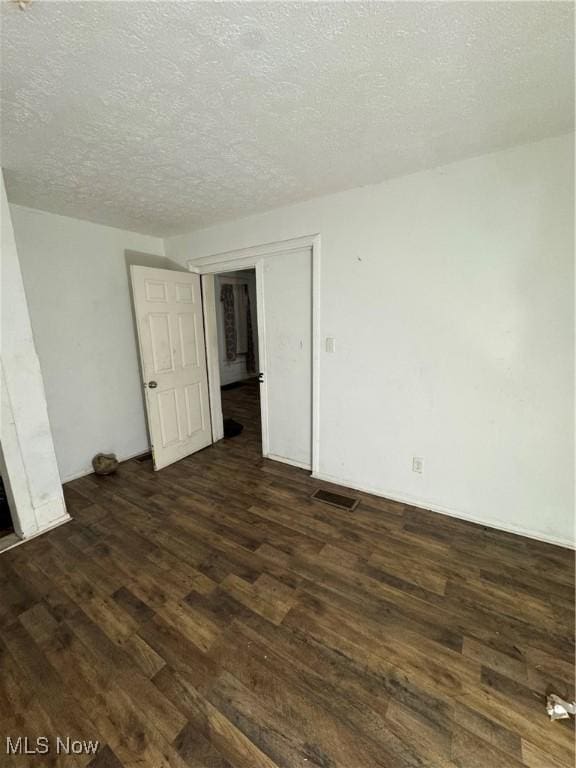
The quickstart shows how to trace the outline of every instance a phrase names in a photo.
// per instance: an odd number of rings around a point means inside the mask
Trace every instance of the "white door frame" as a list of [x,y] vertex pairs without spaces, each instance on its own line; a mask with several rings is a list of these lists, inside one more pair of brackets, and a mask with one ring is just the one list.
[[[266,257],[310,248],[312,260],[312,460],[311,472],[313,476],[319,472],[319,453],[320,351],[321,347],[320,328],[320,234],[306,236],[254,246],[187,260],[188,269],[201,275],[205,335],[211,417],[214,442],[224,437],[221,400],[217,329],[216,324],[216,300],[214,286],[214,274],[254,268],[256,273],[257,303],[257,323],[260,364],[261,370],[266,370],[266,352],[265,343],[266,333],[264,315],[264,261]],[[262,436],[262,452],[265,457],[269,455],[268,410],[267,386],[266,377],[261,387]]]

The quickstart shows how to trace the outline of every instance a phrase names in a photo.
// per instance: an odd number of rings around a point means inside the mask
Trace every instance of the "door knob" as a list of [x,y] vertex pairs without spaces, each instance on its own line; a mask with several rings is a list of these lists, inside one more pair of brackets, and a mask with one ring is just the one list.
[[155,381],[151,381],[146,385],[150,388],[156,388],[157,386],[157,382]]

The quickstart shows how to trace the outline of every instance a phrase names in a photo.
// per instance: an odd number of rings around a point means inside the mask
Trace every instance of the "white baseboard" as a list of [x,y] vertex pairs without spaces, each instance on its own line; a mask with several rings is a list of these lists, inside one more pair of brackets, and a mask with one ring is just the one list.
[[299,468],[310,471],[312,465],[303,463],[290,459],[272,454],[268,454],[263,457],[265,458],[283,463]]
[[93,468],[88,468],[90,469],[85,469],[67,476],[61,478],[61,482],[64,486],[64,484],[71,481],[88,475],[94,472]]
[[462,512],[441,506],[420,498],[372,487],[360,486],[353,481],[340,478],[324,473],[313,473],[312,478],[342,486],[401,503],[406,504],[490,528],[522,536],[546,543],[555,545],[570,549],[576,549],[576,542],[527,529],[505,523],[494,523],[472,516],[464,514]]
[[3,545],[3,539],[0,539],[0,554],[22,544],[23,544],[71,521],[72,517],[67,513],[54,521],[49,525],[27,536],[20,536],[15,534],[5,537],[7,542]]
[[[71,481],[94,473],[93,467],[89,467],[78,472],[61,478],[61,483],[64,484]],[[149,446],[136,452],[125,456],[117,457],[119,463],[130,460],[151,450]]]
[[0,554],[19,545],[23,540],[16,533],[12,533],[7,535],[0,538]]

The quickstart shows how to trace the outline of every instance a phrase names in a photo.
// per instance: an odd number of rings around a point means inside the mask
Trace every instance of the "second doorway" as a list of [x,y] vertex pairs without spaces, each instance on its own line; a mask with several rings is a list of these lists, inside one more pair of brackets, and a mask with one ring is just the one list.
[[[203,276],[208,367],[210,382],[211,409],[215,426],[224,421],[224,436],[240,426],[254,434],[261,434],[260,455],[310,470],[312,465],[312,249],[308,247],[261,255],[251,264],[244,263],[235,270],[227,263],[225,271],[211,271]],[[215,440],[223,435],[216,426]]]

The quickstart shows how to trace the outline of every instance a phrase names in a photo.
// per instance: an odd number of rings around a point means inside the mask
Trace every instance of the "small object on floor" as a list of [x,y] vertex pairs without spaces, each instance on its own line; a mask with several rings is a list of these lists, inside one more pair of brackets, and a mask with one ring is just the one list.
[[571,715],[576,716],[576,702],[569,702],[563,699],[559,696],[555,694],[551,694],[547,696],[546,708],[549,716],[552,721],[562,719],[568,719]]
[[359,500],[345,495],[328,491],[321,489],[317,489],[311,496],[312,499],[318,501],[349,511],[353,511],[357,507]]
[[118,461],[115,454],[107,454],[99,453],[92,459],[92,464],[94,471],[97,475],[108,475],[114,473],[118,467]]
[[230,438],[238,436],[243,430],[243,425],[237,422],[233,419],[227,418],[229,419],[224,419],[224,438]]

